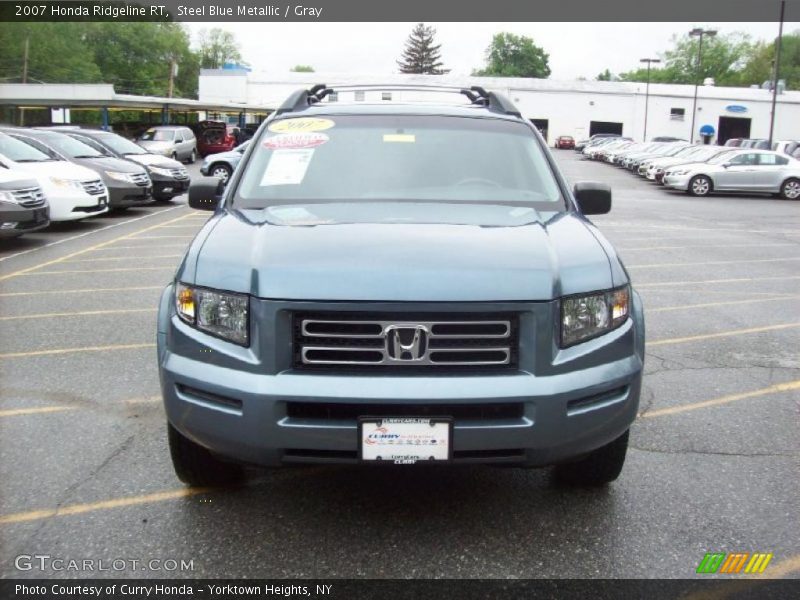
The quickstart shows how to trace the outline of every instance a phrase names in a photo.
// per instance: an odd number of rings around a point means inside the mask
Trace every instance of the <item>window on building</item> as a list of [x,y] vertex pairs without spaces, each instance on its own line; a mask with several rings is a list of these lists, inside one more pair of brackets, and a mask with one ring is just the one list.
[[387,101],[391,101],[392,99],[392,93],[390,92],[382,92],[382,100]]
[[365,92],[363,91],[355,91],[355,101],[364,101],[365,99]]
[[670,108],[670,118],[673,120],[678,120],[683,121],[685,117],[685,108]]

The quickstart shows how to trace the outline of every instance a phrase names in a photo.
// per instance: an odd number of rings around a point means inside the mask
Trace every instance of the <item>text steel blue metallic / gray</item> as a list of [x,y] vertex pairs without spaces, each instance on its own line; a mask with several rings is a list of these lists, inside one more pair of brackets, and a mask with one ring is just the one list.
[[[330,87],[297,91],[259,130],[226,188],[214,177],[191,184],[190,205],[215,211],[188,249],[172,281],[163,292],[158,319],[158,358],[173,463],[179,478],[192,485],[212,484],[242,477],[244,465],[277,466],[295,463],[445,464],[478,463],[555,467],[558,482],[600,486],[617,478],[623,466],[629,430],[638,411],[644,356],[644,307],[613,247],[584,215],[609,212],[611,191],[602,184],[584,182],[569,190],[540,136],[505,97],[477,88],[463,91],[468,103],[341,102],[349,88],[337,88],[340,102],[326,102]],[[458,91],[436,88],[445,97],[460,97]]]

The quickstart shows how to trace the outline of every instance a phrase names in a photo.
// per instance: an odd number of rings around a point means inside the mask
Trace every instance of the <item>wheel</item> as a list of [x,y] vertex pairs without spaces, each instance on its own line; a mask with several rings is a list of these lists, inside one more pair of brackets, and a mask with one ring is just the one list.
[[176,152],[173,152],[171,156],[172,159],[176,161],[178,160],[178,156]]
[[170,194],[165,194],[153,193],[153,198],[158,202],[168,202],[172,200],[174,196]]
[[232,173],[232,169],[228,165],[222,164],[214,164],[209,170],[210,176],[219,178],[226,185]]
[[240,481],[244,478],[244,470],[242,466],[234,463],[227,463],[217,458],[205,448],[193,442],[178,432],[172,425],[168,423],[168,437],[170,452],[174,469],[179,479],[190,486],[213,486],[234,483]]
[[617,479],[622,469],[625,460],[629,436],[629,429],[623,435],[579,460],[575,462],[562,464],[555,467],[554,474],[555,479],[558,483],[575,486],[601,486],[609,483]]
[[800,196],[800,180],[795,178],[791,178],[782,183],[780,193],[781,197],[786,199],[793,200],[797,200]]
[[189,164],[193,164],[196,160],[196,151],[197,150],[193,149],[189,157],[188,162]]
[[687,189],[691,195],[698,196],[707,196],[712,190],[712,182],[706,175],[699,175],[692,178]]

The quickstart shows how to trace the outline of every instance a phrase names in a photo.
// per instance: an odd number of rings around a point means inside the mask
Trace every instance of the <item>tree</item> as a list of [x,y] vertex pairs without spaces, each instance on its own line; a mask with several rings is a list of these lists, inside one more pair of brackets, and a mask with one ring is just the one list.
[[441,44],[433,44],[436,31],[433,27],[420,23],[415,26],[406,42],[402,55],[401,60],[397,61],[401,73],[414,74],[443,74],[448,73],[450,69],[443,69],[443,63],[441,59]]
[[222,68],[225,63],[245,64],[240,53],[239,45],[232,33],[219,28],[205,29],[200,30],[198,38],[201,68],[210,69],[217,69]]
[[486,51],[486,65],[484,69],[476,71],[472,74],[482,76],[547,78],[551,72],[549,65],[549,56],[542,47],[536,46],[532,38],[525,36],[518,36],[512,33],[505,32],[494,35],[491,43]]
[[604,72],[597,75],[596,80],[599,81],[611,81],[615,79],[615,77],[610,71],[607,67]]
[[290,69],[291,72],[306,73],[312,73],[316,71],[312,66],[308,65],[296,65]]
[[[776,51],[775,42],[767,43],[762,42],[756,45],[750,59],[742,70],[740,77],[741,85],[760,85],[767,81],[771,81],[773,77],[773,62]],[[781,60],[779,68],[778,79],[786,80],[786,89],[795,90],[800,89],[800,31],[782,36]]]

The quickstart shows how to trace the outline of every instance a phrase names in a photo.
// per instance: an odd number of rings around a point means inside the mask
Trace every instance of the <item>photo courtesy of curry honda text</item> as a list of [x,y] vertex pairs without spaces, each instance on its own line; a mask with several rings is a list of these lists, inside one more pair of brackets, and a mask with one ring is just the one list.
[[[295,92],[261,126],[226,186],[216,177],[192,182],[188,195],[191,208],[214,211],[184,255],[174,279],[163,292],[158,317],[157,350],[171,455],[178,477],[190,485],[218,484],[245,476],[247,465],[272,467],[299,463],[428,464],[484,463],[526,467],[553,466],[556,482],[594,486],[614,481],[621,472],[642,383],[645,338],[643,306],[616,251],[586,216],[610,211],[611,191],[605,184],[582,182],[569,189],[541,135],[505,96],[479,88],[422,88],[440,100],[423,103],[347,103],[340,96],[353,88],[317,86]],[[335,90],[340,102],[320,102]]]

